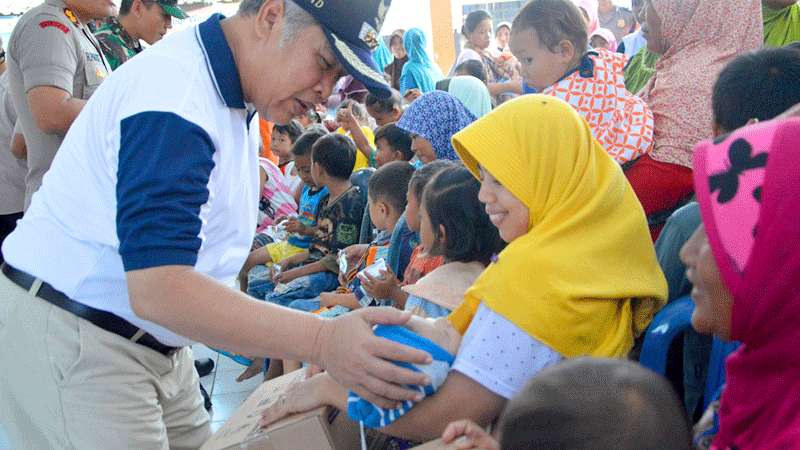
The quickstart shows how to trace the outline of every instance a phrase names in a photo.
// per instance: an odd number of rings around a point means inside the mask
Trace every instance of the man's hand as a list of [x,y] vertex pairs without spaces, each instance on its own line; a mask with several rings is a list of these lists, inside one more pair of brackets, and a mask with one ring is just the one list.
[[460,420],[449,424],[442,435],[442,440],[444,444],[453,444],[455,448],[464,450],[469,449],[496,450],[500,450],[500,445],[486,430],[470,420]]
[[314,343],[314,357],[311,363],[317,363],[346,388],[351,389],[366,400],[382,408],[395,408],[400,403],[408,400],[419,401],[424,397],[421,393],[402,387],[406,385],[427,385],[431,383],[426,374],[402,368],[390,361],[399,361],[415,364],[430,364],[432,360],[428,353],[375,336],[372,330],[373,325],[379,324],[392,325],[405,325],[412,316],[408,313],[385,307],[372,307],[358,310],[323,322],[322,328]]
[[395,292],[400,289],[399,285],[399,281],[393,272],[387,268],[387,270],[381,272],[381,277],[374,277],[367,273],[363,273],[359,275],[364,291],[371,297],[377,299],[392,299]]

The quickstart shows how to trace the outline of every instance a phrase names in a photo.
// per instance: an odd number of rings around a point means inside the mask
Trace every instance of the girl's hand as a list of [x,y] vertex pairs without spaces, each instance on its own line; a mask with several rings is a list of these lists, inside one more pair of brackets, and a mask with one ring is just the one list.
[[365,273],[359,275],[364,291],[371,297],[377,299],[391,299],[393,294],[399,287],[399,281],[390,268],[386,270],[381,272],[381,277],[377,278]]
[[303,234],[306,229],[305,225],[296,218],[290,218],[285,221],[284,229],[290,233],[299,234]]
[[469,420],[460,420],[449,424],[442,435],[442,439],[443,443],[448,444],[452,443],[458,449],[470,449],[499,450],[499,443],[484,429],[473,422]]
[[308,411],[326,405],[325,392],[326,383],[333,382],[326,374],[320,374],[313,377],[300,381],[294,383],[288,386],[284,393],[280,395],[275,403],[274,403],[263,412],[259,425],[264,428],[290,415]]

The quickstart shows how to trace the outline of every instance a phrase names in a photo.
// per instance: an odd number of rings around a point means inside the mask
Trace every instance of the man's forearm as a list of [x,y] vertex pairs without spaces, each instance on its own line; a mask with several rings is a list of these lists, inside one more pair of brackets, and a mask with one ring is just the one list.
[[74,98],[67,92],[58,88],[47,86],[40,86],[32,89],[27,93],[27,98],[32,115],[36,125],[43,133],[62,135],[66,134],[72,124],[86,104],[86,100]]
[[127,276],[130,301],[135,313],[142,318],[156,323],[190,339],[240,354],[257,355],[316,363],[314,351],[322,322],[318,317],[252,299],[246,295],[229,288],[187,266],[168,266],[128,272]]

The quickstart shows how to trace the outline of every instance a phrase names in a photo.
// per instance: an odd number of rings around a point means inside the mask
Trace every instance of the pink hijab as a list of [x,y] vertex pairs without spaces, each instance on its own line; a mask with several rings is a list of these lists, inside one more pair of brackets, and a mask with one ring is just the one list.
[[605,28],[597,28],[594,32],[589,35],[590,42],[592,37],[597,36],[601,37],[606,40],[609,44],[609,48],[608,50],[612,52],[616,52],[618,44],[615,35],[609,30]]
[[590,35],[598,28],[598,0],[573,0],[573,3],[578,7],[585,11],[589,19],[588,29],[587,30]]
[[760,0],[651,0],[657,14],[661,20],[661,29],[669,48],[661,57],[656,66],[656,74],[640,94],[654,112],[655,126],[655,146],[650,156],[656,160],[692,168],[692,148],[698,142],[711,136],[713,116],[711,100],[713,84],[722,68],[739,54],[760,48],[763,40],[763,29]]
[[732,295],[731,337],[743,344],[726,362],[726,383],[721,402],[719,432],[713,444],[714,448],[800,448],[800,305],[800,289],[796,286],[800,276],[800,221],[800,179],[797,175],[797,150],[800,146],[800,118],[783,121],[773,121],[741,129],[720,142],[704,142],[698,146],[694,155],[695,188],[710,245],[724,282]]

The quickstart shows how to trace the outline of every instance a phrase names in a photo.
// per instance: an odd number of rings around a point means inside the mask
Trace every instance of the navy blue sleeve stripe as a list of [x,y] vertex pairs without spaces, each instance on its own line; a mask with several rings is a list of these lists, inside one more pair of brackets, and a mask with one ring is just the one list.
[[125,271],[168,265],[195,265],[201,243],[200,234],[202,223],[199,216],[201,208],[209,199],[208,182],[214,166],[213,158],[214,146],[209,136],[203,129],[173,113],[152,111],[140,113],[122,120],[116,192],[117,205],[116,226],[120,245],[119,250]]

